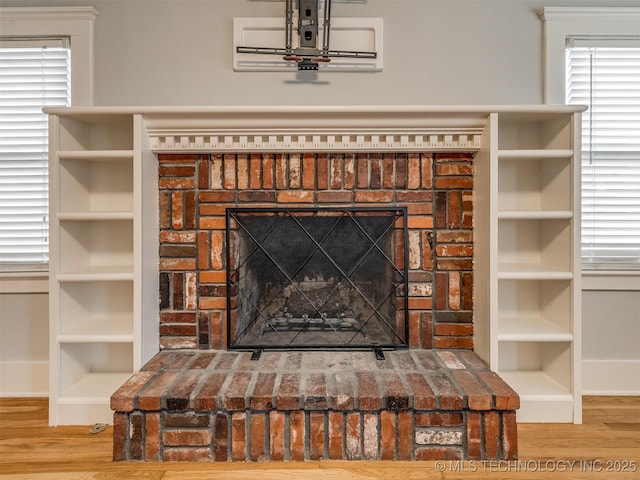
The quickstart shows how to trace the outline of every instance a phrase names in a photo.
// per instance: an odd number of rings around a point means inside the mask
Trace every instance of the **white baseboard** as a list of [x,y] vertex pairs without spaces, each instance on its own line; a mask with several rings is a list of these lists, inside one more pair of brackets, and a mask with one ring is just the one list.
[[582,360],[582,395],[640,395],[640,360]]
[[47,397],[49,394],[49,361],[0,361],[0,397]]

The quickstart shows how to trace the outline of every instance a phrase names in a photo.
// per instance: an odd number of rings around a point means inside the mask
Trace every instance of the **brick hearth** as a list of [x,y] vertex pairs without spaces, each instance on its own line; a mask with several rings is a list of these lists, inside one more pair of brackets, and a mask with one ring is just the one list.
[[250,353],[192,350],[166,350],[160,353],[113,395],[115,460],[177,461],[284,461],[334,459],[426,460],[445,459],[514,459],[517,454],[516,410],[519,406],[519,397],[470,350],[413,350],[387,352],[385,361],[375,360],[373,352],[265,352],[258,361],[250,361]]

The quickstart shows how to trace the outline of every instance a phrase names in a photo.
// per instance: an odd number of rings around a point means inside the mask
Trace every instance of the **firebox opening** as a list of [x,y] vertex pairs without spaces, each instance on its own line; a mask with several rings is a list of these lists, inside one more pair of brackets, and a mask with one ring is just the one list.
[[350,209],[314,208],[290,209],[227,209],[227,265],[228,345],[230,349],[400,348],[408,346],[407,309],[407,255],[406,208],[354,208]]

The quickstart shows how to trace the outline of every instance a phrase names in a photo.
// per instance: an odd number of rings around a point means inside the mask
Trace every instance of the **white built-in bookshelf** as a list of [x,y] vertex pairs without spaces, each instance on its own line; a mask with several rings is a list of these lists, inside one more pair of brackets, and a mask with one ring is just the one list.
[[313,141],[314,148],[370,148],[373,144],[389,150],[478,150],[474,162],[474,312],[475,351],[521,395],[520,422],[581,422],[580,365],[580,297],[578,247],[579,109],[565,106],[506,107],[315,107],[201,108],[149,109],[89,108],[50,109],[51,160],[50,375],[50,424],[89,424],[112,421],[108,397],[158,349],[158,307],[157,152],[201,152],[291,148],[291,132],[296,132],[297,144]]

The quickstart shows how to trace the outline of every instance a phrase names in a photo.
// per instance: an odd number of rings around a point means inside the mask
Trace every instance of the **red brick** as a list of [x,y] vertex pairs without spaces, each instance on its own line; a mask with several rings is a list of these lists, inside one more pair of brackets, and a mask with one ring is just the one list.
[[369,158],[370,175],[369,180],[369,188],[374,189],[380,189],[382,186],[382,174],[383,176],[382,167],[382,158],[377,155],[370,155]]
[[172,164],[187,163],[191,163],[195,162],[196,158],[196,154],[190,153],[164,153],[162,154],[158,154],[158,162],[161,164]]
[[440,189],[469,189],[473,188],[473,177],[435,177],[435,188]]
[[385,401],[384,408],[391,410],[404,410],[409,408],[409,395],[403,384],[400,374],[385,371],[380,374],[380,377],[382,383]]
[[430,385],[434,388],[434,392],[439,401],[439,408],[443,410],[462,410],[463,406],[463,400],[462,396],[450,379],[447,376],[444,372],[435,370],[424,373],[428,378]]
[[275,161],[275,185],[276,189],[284,189],[288,187],[287,174],[288,166],[288,162],[287,158],[285,154],[277,154]]
[[406,379],[413,395],[413,407],[417,410],[432,410],[436,408],[436,400],[433,392],[423,375],[416,373],[406,373]]
[[343,163],[343,159],[339,156],[333,155],[331,158],[330,184],[331,190],[337,190],[343,188],[342,181]]
[[111,396],[110,403],[111,409],[120,412],[128,412],[134,410],[134,398],[139,392],[155,374],[157,372],[143,371],[134,375],[129,379]]
[[483,424],[484,428],[483,432],[485,457],[487,459],[498,459],[500,448],[500,435],[499,416],[498,412],[490,411],[483,414]]
[[394,187],[400,189],[407,187],[407,181],[408,157],[406,153],[399,153],[396,155],[395,166],[395,183]]
[[344,171],[343,188],[347,190],[352,190],[355,186],[355,180],[356,182],[355,173],[355,158],[354,154],[345,154],[344,165]]
[[417,427],[449,426],[450,427],[463,425],[463,418],[462,413],[456,412],[434,412],[430,413],[415,413],[415,423]]
[[423,348],[433,348],[433,329],[432,312],[421,312],[421,332],[422,334],[421,339]]
[[262,155],[262,189],[274,189],[274,159],[273,155],[267,154]]
[[329,161],[328,154],[318,154],[317,163],[317,190],[324,190],[328,189],[329,183]]
[[264,461],[266,452],[265,446],[266,434],[266,417],[264,413],[252,413],[251,416],[250,428],[251,432],[250,439],[250,459],[253,461]]
[[300,408],[300,390],[301,376],[298,374],[292,374],[286,373],[281,376],[280,384],[277,388],[276,397],[276,408],[279,410],[296,410]]
[[147,410],[156,411],[161,409],[161,396],[174,382],[177,376],[177,372],[163,372],[156,377],[153,382],[149,383],[139,394],[137,398],[138,407],[142,410]]
[[182,244],[195,243],[197,237],[195,231],[161,231],[159,235],[159,239],[161,244],[166,243],[175,243]]
[[461,308],[464,310],[473,310],[473,272],[463,272],[461,275],[462,280],[461,287]]
[[178,190],[191,189],[195,188],[195,181],[193,178],[173,177],[160,177],[158,183],[159,189],[174,189]]
[[199,219],[198,226],[200,229],[211,230],[224,230],[226,227],[226,222],[225,217],[221,216],[202,217],[202,215]]
[[[225,341],[226,337],[226,327],[225,320],[226,316],[221,312],[211,312],[210,331],[210,342],[211,348],[216,349],[225,349],[226,347]],[[232,315],[235,312],[231,311]]]
[[290,459],[296,461],[300,461],[305,459],[305,438],[306,434],[305,427],[305,415],[304,411],[298,411],[300,410],[290,412],[290,446],[289,444],[290,452]]
[[165,405],[168,410],[184,410],[189,407],[191,395],[193,391],[200,379],[200,372],[190,370],[181,373],[172,387],[172,388],[165,392]]
[[386,410],[380,411],[380,460],[395,460],[396,436],[396,413]]
[[349,191],[320,191],[316,193],[316,198],[318,203],[351,203],[352,199],[353,193]]
[[325,375],[320,372],[304,376],[304,388],[302,392],[302,396],[303,408],[306,410],[321,409],[327,409],[327,388]]
[[218,407],[217,400],[220,390],[226,378],[226,374],[222,373],[210,373],[202,383],[202,386],[194,401],[194,408],[198,411],[216,411]]
[[437,258],[436,265],[437,270],[455,270],[459,271],[464,270],[469,270],[469,271],[473,269],[473,258]]
[[429,154],[422,154],[421,159],[421,186],[426,189],[433,187],[433,157]]
[[269,446],[270,444],[270,461],[283,461],[285,458],[285,413],[273,410],[269,412],[269,419],[270,425],[269,429],[270,439]]
[[209,232],[198,232],[197,249],[197,265],[198,269],[208,269],[210,265],[209,261],[210,251],[209,236]]
[[181,447],[179,448],[164,448],[162,457],[163,461],[172,462],[203,462],[212,460],[209,448],[189,448]]
[[473,245],[454,245],[446,244],[444,245],[438,245],[436,248],[436,254],[440,257],[469,257],[473,256]]
[[275,383],[277,374],[273,373],[262,372],[258,374],[254,389],[251,395],[250,406],[251,410],[269,410],[273,408],[273,396]]
[[502,413],[502,422],[503,426],[502,433],[502,441],[503,459],[508,460],[512,460],[517,459],[518,455],[517,430],[516,415],[515,410]]
[[128,426],[128,415],[124,413],[115,412],[113,418],[113,432],[112,436],[113,440],[113,453],[112,455],[113,461],[123,461],[127,460],[127,452],[126,445]]
[[410,347],[417,348],[422,347],[421,342],[421,316],[419,311],[410,311],[408,319],[409,319],[409,337]]
[[356,375],[358,388],[357,389],[359,402],[358,406],[360,410],[378,410],[382,408],[382,396],[377,383],[375,375],[370,372],[357,372]]
[[260,190],[252,190],[250,191],[242,191],[238,193],[238,202],[247,203],[271,203],[275,202],[276,198],[276,194],[272,191]]
[[420,448],[416,449],[415,458],[417,460],[425,461],[442,460],[462,460],[464,456],[462,450],[456,447],[428,447],[426,448]]
[[184,228],[183,217],[183,192],[173,192],[171,196],[172,213],[171,214],[171,227],[176,230],[180,230]]
[[231,456],[234,461],[247,461],[247,452],[246,413],[242,412],[243,413],[233,413],[231,420],[231,428],[232,432],[231,443]]
[[314,200],[314,191],[302,191],[290,190],[288,191],[284,191],[278,192],[277,197],[277,203],[312,203]]
[[473,325],[464,323],[438,323],[435,327],[435,334],[445,336],[468,336],[473,334]]
[[304,153],[302,161],[302,188],[308,190],[313,190],[316,185],[316,181],[315,156],[310,153]]
[[480,378],[488,387],[494,395],[495,403],[494,408],[500,410],[514,410],[520,408],[520,400],[518,394],[494,372],[487,370],[482,371],[476,371],[476,373]]
[[362,441],[363,445],[363,459],[370,460],[378,459],[379,443],[379,417],[378,413],[365,413],[363,416]]
[[338,460],[343,459],[343,426],[344,422],[343,415],[341,412],[328,411],[328,427],[329,431],[328,448],[328,459]]
[[197,161],[197,187],[200,189],[205,189],[209,188],[210,177],[210,173],[209,169],[210,163],[208,156],[200,156]]
[[171,208],[170,204],[171,202],[171,196],[170,192],[165,191],[161,191],[159,194],[159,229],[165,229],[170,228],[171,218]]
[[181,430],[166,430],[162,432],[162,442],[164,446],[205,446],[211,444],[211,436],[209,430],[184,429],[186,430],[179,429]]
[[481,414],[476,412],[466,412],[466,425],[467,447],[467,458],[471,460],[478,460],[482,458],[482,437]]
[[432,308],[432,299],[429,297],[410,297],[408,300],[409,310],[427,310]]
[[434,339],[434,348],[439,349],[473,349],[474,344],[472,337],[448,337],[436,336]]
[[261,189],[262,185],[261,177],[262,171],[262,155],[254,153],[249,156],[249,188],[253,190]]
[[433,228],[433,216],[423,216],[413,215],[408,218],[407,225],[409,229],[429,229]]
[[232,191],[224,192],[219,192],[198,192],[198,198],[199,202],[204,203],[211,203],[215,204],[222,203],[230,203],[235,202],[236,193]]
[[309,456],[311,460],[319,460],[325,458],[325,453],[324,449],[325,441],[325,412],[311,412],[309,415]]
[[229,445],[229,421],[227,415],[223,413],[216,413],[214,421],[214,436],[215,440],[213,453],[215,461],[228,461]]
[[129,443],[128,447],[129,453],[129,458],[132,460],[143,460],[143,418],[141,413],[133,413],[129,415]]
[[421,176],[420,157],[418,153],[409,153],[408,158],[408,175],[407,188],[412,189],[417,189],[421,187]]
[[150,412],[145,414],[145,427],[146,433],[145,437],[144,456],[144,461],[158,461],[160,456],[160,413],[152,413]]
[[250,372],[239,372],[233,374],[232,377],[222,395],[222,407],[227,410],[232,411],[237,411],[244,410],[247,406],[246,402],[247,392],[252,377]]
[[356,158],[357,162],[357,182],[356,186],[361,189],[365,189],[369,187],[369,175],[368,156],[362,153],[358,153]]
[[393,198],[393,191],[383,191],[356,191],[354,194],[354,199],[356,203],[387,203],[392,202]]
[[433,270],[434,262],[434,257],[431,245],[430,239],[432,239],[432,231],[425,231],[421,233],[422,256],[422,269],[429,271]]
[[236,168],[237,162],[234,154],[225,154],[223,157],[223,185],[224,189],[228,190],[232,190],[237,188]]
[[439,230],[436,234],[436,241],[439,243],[471,243],[473,240],[473,231],[460,230],[446,231]]
[[383,188],[390,189],[394,188],[395,184],[394,165],[394,158],[393,154],[385,154],[382,160],[382,184]]
[[468,408],[472,410],[491,410],[491,395],[481,383],[476,379],[474,375],[467,371],[457,370],[452,372],[453,375],[458,383],[463,389],[467,398]]
[[461,201],[462,203],[461,195],[459,191],[450,191],[447,196],[448,198],[448,228],[453,229],[460,228],[461,224],[462,211],[461,210]]
[[291,153],[293,154],[289,154],[289,189],[297,189],[301,187],[301,162],[300,155],[296,153]]
[[345,451],[346,459],[351,460],[360,460],[362,455],[361,446],[361,433],[360,412],[353,412],[346,415],[345,438]]
[[412,451],[414,433],[412,424],[413,420],[413,415],[407,411],[398,412],[397,419],[398,424],[397,439],[397,460],[411,460],[413,452]]
[[211,162],[210,177],[210,188],[214,190],[222,190],[224,182],[223,165],[222,155],[218,154],[212,154],[210,164]]

